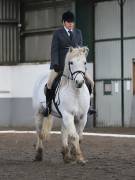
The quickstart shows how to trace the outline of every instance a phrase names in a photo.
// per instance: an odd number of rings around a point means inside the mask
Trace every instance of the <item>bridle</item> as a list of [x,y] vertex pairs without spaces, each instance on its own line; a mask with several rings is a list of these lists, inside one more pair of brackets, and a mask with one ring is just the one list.
[[79,70],[74,72],[72,72],[71,67],[71,62],[68,62],[69,72],[70,72],[70,76],[66,76],[65,74],[62,75],[68,79],[75,81],[76,77],[80,74],[82,75],[83,79],[85,79],[86,68],[84,72]]

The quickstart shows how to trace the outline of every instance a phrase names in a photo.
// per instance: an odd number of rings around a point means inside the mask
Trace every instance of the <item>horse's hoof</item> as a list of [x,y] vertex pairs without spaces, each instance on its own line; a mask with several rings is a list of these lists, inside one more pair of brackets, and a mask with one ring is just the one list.
[[64,157],[63,160],[65,164],[69,164],[69,163],[73,162],[73,161],[71,157]]
[[71,159],[64,159],[64,162],[65,164],[69,164],[71,161]]
[[32,161],[36,162],[40,162],[44,159],[40,156],[36,156],[34,160]]
[[42,161],[43,157],[43,152],[42,148],[38,148],[34,161]]
[[78,163],[74,160],[74,162],[72,159],[71,164],[73,165]]
[[78,160],[77,163],[83,166],[89,161],[87,160]]
[[69,155],[69,149],[67,148],[63,148],[61,152],[63,159],[64,163],[66,163],[66,164],[71,162],[71,157]]

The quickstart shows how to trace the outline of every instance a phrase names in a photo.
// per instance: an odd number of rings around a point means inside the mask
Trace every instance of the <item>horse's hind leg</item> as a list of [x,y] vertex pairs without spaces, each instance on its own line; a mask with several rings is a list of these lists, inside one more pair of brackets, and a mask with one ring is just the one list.
[[36,151],[35,161],[42,161],[43,157],[43,142],[42,144],[43,139],[42,128],[43,124],[43,120],[44,118],[42,114],[38,113],[37,113],[35,117],[35,121],[37,134],[37,138]]

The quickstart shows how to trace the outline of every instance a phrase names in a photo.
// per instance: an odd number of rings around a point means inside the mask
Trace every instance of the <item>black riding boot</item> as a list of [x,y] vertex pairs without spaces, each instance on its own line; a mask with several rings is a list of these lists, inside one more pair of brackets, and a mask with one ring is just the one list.
[[[85,82],[88,88],[90,94],[91,96],[92,92],[91,83],[86,79],[85,78]],[[96,113],[96,110],[91,107],[91,104],[90,107],[88,111],[89,114],[91,115]]]
[[46,118],[51,112],[51,107],[53,96],[53,90],[52,89],[48,89],[46,85],[45,89],[44,94],[45,92],[46,100],[46,107],[47,108],[43,109],[42,113]]

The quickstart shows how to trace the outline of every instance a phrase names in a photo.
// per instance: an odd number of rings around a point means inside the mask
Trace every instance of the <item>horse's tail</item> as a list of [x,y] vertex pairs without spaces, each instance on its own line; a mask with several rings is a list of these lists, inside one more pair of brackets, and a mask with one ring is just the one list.
[[32,99],[32,103],[34,110],[38,110],[36,109],[39,108],[40,104],[45,101],[44,88],[45,85],[47,81],[48,74],[44,74],[46,75],[40,75],[40,76],[37,80],[34,86]]
[[44,118],[43,123],[42,129],[42,133],[46,141],[47,140],[48,140],[50,134],[51,128],[52,130],[53,120],[51,115],[49,115],[49,116]]

